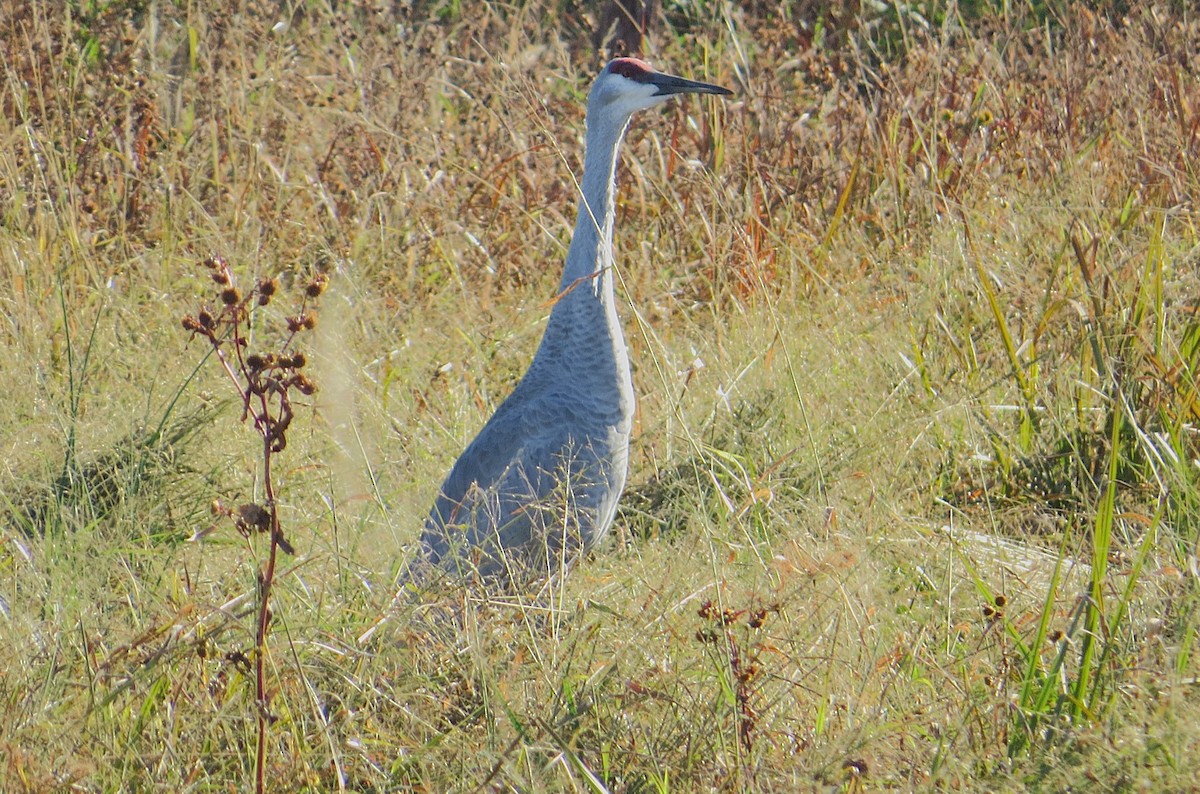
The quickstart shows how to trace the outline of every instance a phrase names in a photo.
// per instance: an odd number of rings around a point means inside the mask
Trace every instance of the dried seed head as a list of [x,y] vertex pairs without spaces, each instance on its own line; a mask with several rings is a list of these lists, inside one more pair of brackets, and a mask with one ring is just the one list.
[[760,671],[759,666],[752,662],[737,671],[737,677],[740,683],[747,684],[753,681]]
[[279,287],[277,281],[273,278],[264,278],[259,280],[256,286],[257,297],[257,301],[260,306],[267,306]]
[[296,389],[306,396],[314,393],[317,389],[316,385],[310,380],[302,374],[296,374],[291,382]]
[[868,766],[864,759],[849,759],[843,763],[842,768],[849,774],[854,777],[862,777],[866,775],[868,771]]
[[237,509],[237,517],[246,527],[255,529],[259,531],[266,531],[270,525],[270,513],[262,506],[254,503],[242,504]]
[[221,268],[212,272],[211,277],[216,284],[224,286],[229,285],[229,278],[227,272]]
[[226,289],[222,290],[220,296],[223,303],[228,306],[235,305],[241,301],[241,293],[234,287],[227,287]]
[[211,313],[206,309],[202,309],[198,315],[198,321],[204,330],[210,330],[215,326],[215,321]]
[[263,356],[256,354],[250,354],[245,360],[248,368],[254,371],[262,371],[266,366],[266,362]]
[[323,273],[315,275],[306,288],[306,296],[310,298],[315,298],[320,296],[324,291],[327,285],[327,278]]
[[251,663],[249,658],[241,650],[235,650],[226,653],[224,657],[225,661],[233,665],[238,669],[249,675],[251,670]]
[[316,326],[316,318],[315,313],[309,312],[309,313],[287,318],[287,327],[290,332],[295,333],[303,329],[310,330]]
[[185,315],[181,321],[182,326],[184,330],[192,332],[200,332],[204,330],[198,321],[193,317],[189,315]]
[[292,355],[289,366],[292,368],[297,369],[303,368],[307,362],[306,358],[303,353],[297,352]]

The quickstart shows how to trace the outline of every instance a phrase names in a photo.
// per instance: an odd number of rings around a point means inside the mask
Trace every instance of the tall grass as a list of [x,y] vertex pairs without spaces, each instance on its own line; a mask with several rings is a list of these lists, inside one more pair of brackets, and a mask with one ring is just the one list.
[[[616,249],[639,406],[630,482],[613,543],[582,562],[548,604],[501,605],[450,593],[446,603],[393,604],[394,582],[446,467],[527,366],[560,273],[582,151],[582,96],[595,69],[586,22],[564,4],[303,5],[114,3],[63,7],[1,2],[0,256],[4,455],[0,571],[3,790],[246,789],[262,757],[264,781],[278,790],[1061,790],[1086,778],[1098,788],[1184,790],[1196,775],[1197,371],[1199,364],[1195,23],[1178,5],[1146,10],[1019,4],[865,10],[669,5],[650,57],[670,69],[738,87],[735,103],[690,102],[637,120],[622,156]],[[322,386],[272,470],[291,546],[272,580],[270,654],[259,654],[258,559],[238,534],[220,531],[209,505],[254,503],[264,483],[219,369],[177,324],[211,288],[197,264],[214,253],[286,288],[319,271],[330,275],[307,366]],[[255,320],[246,336],[256,346],[269,331]],[[259,754],[259,715],[273,718]]]

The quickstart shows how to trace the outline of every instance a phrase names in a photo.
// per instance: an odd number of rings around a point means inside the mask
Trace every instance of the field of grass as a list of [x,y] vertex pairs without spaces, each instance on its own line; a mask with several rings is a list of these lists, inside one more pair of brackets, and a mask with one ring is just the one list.
[[[394,605],[395,582],[446,469],[525,369],[542,331],[573,222],[586,90],[600,65],[580,3],[0,1],[3,83],[0,93],[0,445],[0,789],[7,791],[236,791],[254,786],[258,715],[267,715],[267,786],[274,791],[1183,791],[1200,789],[1200,435],[1200,19],[1180,1],[1122,13],[1117,4],[933,2],[806,17],[810,4],[670,2],[646,56],[661,69],[735,88],[729,101],[694,97],[636,117],[619,167],[618,284],[639,401],[628,488],[612,538],[541,601],[483,605],[462,592]],[[204,259],[227,259],[241,285],[277,278],[281,295],[251,319],[250,348],[272,349],[297,289],[324,274],[317,327],[296,337],[317,393],[296,396],[288,446],[271,461],[280,517],[295,553],[279,558],[267,645],[255,650],[256,588],[268,536],[243,537],[213,506],[263,501],[262,446],[206,340],[185,332],[180,318],[220,303]],[[257,704],[253,663],[266,661],[267,702]]]

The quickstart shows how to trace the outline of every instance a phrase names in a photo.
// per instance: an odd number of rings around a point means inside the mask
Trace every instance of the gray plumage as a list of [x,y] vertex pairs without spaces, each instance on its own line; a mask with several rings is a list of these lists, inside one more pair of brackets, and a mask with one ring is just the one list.
[[423,581],[442,573],[459,580],[476,577],[507,589],[554,576],[607,534],[626,480],[634,400],[629,360],[614,299],[612,238],[614,218],[615,167],[620,144],[631,115],[680,93],[730,94],[728,89],[658,73],[639,60],[624,57],[610,62],[596,79],[588,96],[586,152],[579,213],[556,300],[540,345],[526,374],[458,459],[442,486],[427,521],[410,577]]

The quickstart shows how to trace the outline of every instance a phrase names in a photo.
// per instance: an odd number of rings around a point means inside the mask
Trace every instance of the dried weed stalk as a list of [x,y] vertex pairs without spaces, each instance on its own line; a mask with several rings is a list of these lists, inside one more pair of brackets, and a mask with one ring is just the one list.
[[[724,656],[734,698],[738,724],[738,738],[748,775],[753,778],[752,761],[759,715],[754,707],[763,674],[759,658],[763,648],[759,636],[770,615],[780,611],[780,604],[756,605],[748,609],[737,610],[720,607],[711,600],[705,600],[697,612],[704,623],[695,635],[697,641],[714,649],[718,654]],[[738,623],[744,623],[740,630]]]
[[270,602],[279,552],[294,554],[294,548],[284,535],[279,516],[276,486],[272,471],[274,456],[287,448],[287,432],[294,417],[293,394],[312,395],[317,387],[302,371],[307,363],[305,355],[292,349],[297,336],[316,327],[316,314],[311,306],[327,286],[325,276],[318,273],[304,288],[298,312],[286,318],[286,330],[276,352],[249,352],[249,337],[254,309],[268,306],[278,291],[278,282],[272,278],[259,279],[253,289],[243,294],[226,259],[214,256],[203,261],[217,289],[220,308],[201,307],[195,315],[186,315],[182,320],[183,329],[207,340],[242,402],[241,422],[251,421],[262,443],[262,477],[265,501],[246,503],[233,509],[216,500],[213,506],[214,513],[229,520],[245,538],[262,533],[270,534],[269,553],[257,576],[257,617],[254,655],[258,732],[256,759],[256,792],[265,791],[266,728],[274,721],[266,685],[266,641],[272,617]]

